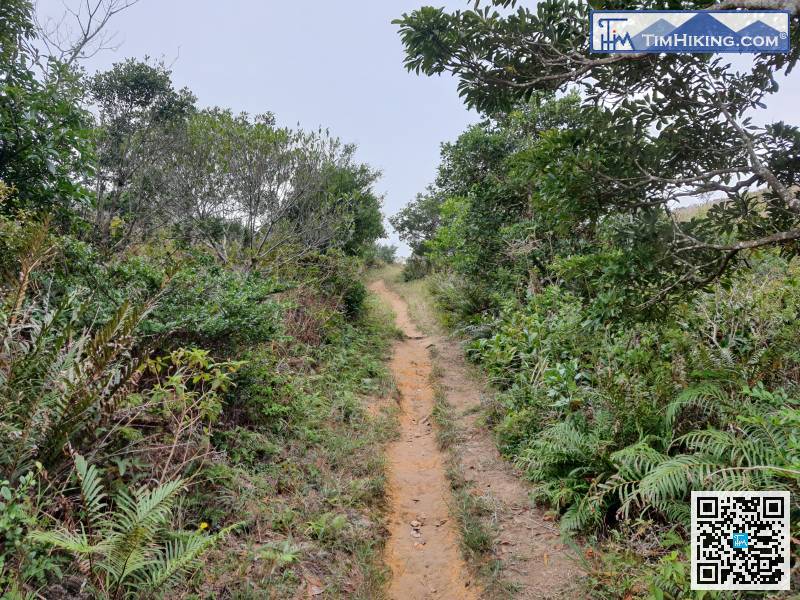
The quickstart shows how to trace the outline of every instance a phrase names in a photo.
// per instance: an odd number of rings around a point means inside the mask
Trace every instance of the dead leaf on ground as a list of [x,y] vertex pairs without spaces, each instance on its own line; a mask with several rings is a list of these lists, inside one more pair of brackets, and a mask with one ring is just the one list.
[[320,579],[311,573],[304,572],[304,577],[306,584],[306,594],[308,598],[314,598],[323,594],[325,590],[323,583]]

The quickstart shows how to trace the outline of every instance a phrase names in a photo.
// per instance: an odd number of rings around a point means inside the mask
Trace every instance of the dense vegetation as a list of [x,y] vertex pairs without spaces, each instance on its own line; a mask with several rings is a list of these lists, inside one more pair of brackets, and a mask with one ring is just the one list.
[[[691,489],[784,489],[792,491],[795,540],[798,534],[800,389],[798,244],[800,236],[800,129],[784,122],[757,128],[750,119],[776,87],[775,74],[792,70],[800,51],[797,38],[789,55],[758,55],[750,71],[734,72],[720,57],[701,55],[599,57],[587,54],[587,4],[562,0],[540,0],[535,9],[495,10],[515,3],[500,0],[455,13],[427,6],[399,19],[409,69],[428,74],[453,72],[467,102],[486,117],[443,149],[437,182],[393,219],[393,225],[416,251],[406,268],[407,279],[433,272],[431,285],[449,322],[468,336],[467,353],[484,367],[501,391],[491,413],[501,450],[519,465],[535,485],[537,499],[559,513],[562,529],[603,542],[593,573],[594,592],[603,597],[690,598],[687,535]],[[709,2],[595,2],[593,6],[665,8],[708,6]],[[680,208],[701,199],[708,202],[701,210]],[[793,37],[800,31],[794,14]]]
[[[30,0],[3,0],[0,14],[0,594],[10,598],[60,598],[378,596],[384,573],[376,557],[384,535],[378,524],[384,481],[379,444],[391,435],[390,414],[366,416],[358,396],[388,392],[382,359],[394,332],[369,298],[360,277],[366,267],[394,261],[396,248],[375,243],[384,235],[376,171],[356,159],[355,148],[324,132],[281,127],[274,114],[243,115],[224,108],[200,108],[190,89],[176,89],[164,64],[128,59],[91,76],[80,67],[110,18],[129,4],[126,0],[103,0],[72,41],[36,25]],[[688,497],[692,489],[784,489],[792,492],[793,541],[800,537],[800,329],[800,128],[783,122],[754,125],[759,111],[800,57],[800,5],[786,2],[793,11],[790,54],[756,56],[748,69],[736,72],[721,57],[697,55],[597,57],[587,53],[587,3],[568,0],[540,0],[533,11],[508,0],[492,0],[456,13],[426,6],[398,20],[410,71],[457,76],[461,94],[484,118],[443,149],[437,181],[391,221],[415,252],[405,266],[406,279],[428,277],[447,322],[465,335],[467,354],[484,368],[500,391],[487,412],[501,449],[533,481],[536,499],[559,516],[562,529],[591,543],[591,591],[599,597],[690,598],[687,553]],[[595,1],[593,7],[696,8],[711,4],[705,0]],[[747,8],[748,0],[731,0],[726,8]]]
[[[255,597],[292,595],[302,585],[315,593],[323,576],[328,591],[367,596],[380,580],[373,549],[381,544],[371,520],[383,490],[380,456],[374,449],[389,429],[364,416],[358,394],[379,391],[386,382],[381,360],[393,333],[375,313],[359,276],[365,262],[393,261],[395,248],[374,245],[384,233],[379,199],[372,189],[378,173],[354,159],[354,149],[323,131],[307,132],[279,127],[271,113],[254,117],[219,108],[199,109],[190,91],[174,89],[168,68],[156,63],[127,60],[91,77],[80,69],[80,58],[106,22],[98,12],[76,44],[55,53],[35,26],[29,0],[9,0],[0,4],[0,464],[0,594],[5,598]],[[110,18],[124,3],[103,2],[96,8]]]

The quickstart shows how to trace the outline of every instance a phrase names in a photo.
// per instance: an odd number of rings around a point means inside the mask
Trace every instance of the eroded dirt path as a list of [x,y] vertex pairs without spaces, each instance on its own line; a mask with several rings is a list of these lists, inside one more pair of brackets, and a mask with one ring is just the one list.
[[583,597],[579,585],[580,578],[584,575],[570,549],[562,543],[557,524],[530,501],[530,486],[499,453],[491,434],[480,420],[481,385],[469,371],[463,357],[463,350],[458,342],[447,337],[437,335],[434,339],[443,387],[461,437],[456,450],[464,479],[472,484],[472,493],[482,498],[492,510],[496,540],[493,557],[502,564],[502,577],[514,592],[508,596],[521,599],[570,599]]
[[[530,486],[499,453],[490,432],[480,418],[484,385],[466,364],[461,344],[441,330],[437,323],[428,298],[416,288],[402,286],[403,299],[381,280],[371,287],[392,306],[407,336],[419,336],[417,328],[408,316],[406,300],[410,303],[414,319],[428,335],[423,339],[409,340],[399,347],[393,367],[398,386],[403,390],[405,402],[410,398],[424,398],[405,405],[402,446],[390,454],[394,480],[391,488],[401,493],[396,499],[403,514],[413,516],[415,504],[407,505],[401,486],[406,485],[403,464],[415,460],[415,446],[407,443],[410,436],[423,435],[425,452],[431,459],[431,471],[435,471],[430,489],[442,489],[429,497],[428,510],[447,519],[447,484],[443,481],[442,460],[425,419],[430,413],[432,393],[428,383],[431,366],[429,350],[434,351],[438,385],[442,386],[459,435],[455,446],[449,450],[456,455],[462,476],[471,486],[471,492],[491,507],[494,538],[493,558],[500,562],[507,591],[476,592],[477,585],[472,585],[473,593],[483,598],[569,599],[582,597],[580,580],[584,574],[571,550],[562,543],[556,523],[530,502]],[[393,598],[413,598],[419,596],[403,595],[405,578],[396,568],[396,563],[408,550],[402,542],[408,542],[409,525],[402,522],[392,533],[390,560],[395,576],[392,589]],[[464,570],[459,558],[453,558],[453,553],[458,553],[456,532],[448,529],[443,533],[448,552],[446,560],[459,563],[453,572],[438,561],[434,563],[451,577]],[[468,598],[461,589],[457,595],[439,597]],[[422,531],[431,525],[429,519]]]
[[450,491],[442,455],[437,446],[431,420],[434,396],[430,381],[432,367],[429,350],[430,340],[421,335],[409,317],[406,304],[402,298],[387,288],[383,281],[377,281],[369,287],[395,311],[397,325],[408,338],[395,345],[391,368],[399,393],[401,434],[399,439],[387,448],[390,511],[389,526],[390,536],[386,546],[385,559],[392,572],[388,595],[395,600],[413,600],[434,598],[471,600],[478,597],[460,552],[458,535],[448,511]]

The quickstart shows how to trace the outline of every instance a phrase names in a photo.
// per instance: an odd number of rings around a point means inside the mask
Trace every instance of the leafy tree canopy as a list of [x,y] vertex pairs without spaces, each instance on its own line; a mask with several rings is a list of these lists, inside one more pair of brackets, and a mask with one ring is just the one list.
[[47,78],[38,78],[32,67],[32,59],[26,43],[34,34],[31,3],[26,0],[9,0],[0,4],[0,132],[0,178],[18,192],[0,207],[0,211],[9,213],[24,209],[55,211],[62,217],[73,204],[84,201],[87,196],[75,177],[87,170],[91,156],[91,146],[89,141],[88,114],[80,106],[83,93],[77,74],[69,68],[52,60]]
[[349,163],[342,165],[332,165],[327,176],[327,202],[338,207],[344,217],[349,221],[349,225],[339,241],[347,254],[357,255],[370,248],[375,241],[387,235],[383,226],[383,216],[381,210],[382,200],[372,189],[374,184],[380,176],[380,172],[373,170],[366,164]]
[[[543,247],[549,234],[564,236],[566,231],[590,231],[601,221],[617,245],[616,252],[629,253],[632,244],[640,249],[649,269],[619,273],[618,282],[636,290],[637,304],[650,304],[664,298],[709,285],[754,249],[776,246],[789,255],[797,253],[800,236],[800,202],[795,186],[800,130],[788,123],[757,127],[750,121],[754,112],[763,109],[766,96],[777,90],[776,73],[789,73],[797,61],[800,44],[797,12],[792,18],[792,52],[787,55],[756,55],[750,72],[735,72],[725,59],[711,55],[591,55],[588,46],[588,4],[569,0],[543,0],[533,9],[518,7],[509,12],[513,2],[497,1],[465,11],[450,12],[426,6],[397,20],[407,54],[407,69],[428,75],[449,72],[458,77],[460,93],[468,104],[493,116],[523,106],[538,95],[577,88],[581,96],[581,125],[559,133],[535,130],[536,147],[519,156],[513,171],[519,185],[525,184],[531,197],[544,202],[552,218],[529,239],[528,247]],[[706,8],[710,3],[645,1],[636,3],[596,2],[596,8]],[[466,171],[446,178],[454,185],[486,186],[485,163],[471,160]],[[676,216],[676,207],[701,199],[713,199],[714,209],[690,222]],[[486,203],[487,216],[495,211],[492,202]],[[464,195],[464,190],[450,189],[449,194]],[[508,151],[498,146],[499,157]],[[482,158],[493,161],[489,151]]]

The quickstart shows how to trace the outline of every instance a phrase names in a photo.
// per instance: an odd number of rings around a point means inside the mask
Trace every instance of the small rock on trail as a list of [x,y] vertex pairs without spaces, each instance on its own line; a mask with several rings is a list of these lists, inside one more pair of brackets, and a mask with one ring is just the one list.
[[460,343],[438,332],[435,322],[424,319],[425,327],[438,333],[423,337],[409,317],[407,303],[381,280],[369,286],[397,314],[397,324],[407,337],[396,346],[391,368],[401,396],[401,438],[388,448],[390,511],[390,535],[385,558],[393,573],[388,595],[393,599],[413,600],[421,598],[463,599],[490,598],[489,592],[480,590],[472,580],[459,548],[459,535],[449,514],[450,488],[445,473],[444,458],[436,443],[430,420],[435,398],[430,380],[432,364],[429,348],[436,346],[439,378],[462,438],[455,451],[465,478],[492,507],[497,529],[494,556],[503,565],[503,578],[514,588],[509,597],[524,599],[569,599],[582,597],[579,583],[584,574],[578,561],[562,543],[556,522],[529,502],[530,487],[500,455],[491,435],[479,418],[482,384],[468,371]]
[[[434,394],[430,384],[431,366],[427,338],[421,335],[408,316],[405,302],[386,287],[382,280],[371,285],[372,291],[379,295],[395,312],[397,325],[407,337],[396,344],[391,367],[400,396],[400,438],[387,448],[388,472],[388,493],[390,505],[389,534],[384,558],[392,573],[388,596],[396,600],[414,600],[431,598],[469,600],[478,598],[460,551],[458,533],[450,524],[448,510],[450,487],[445,474],[444,459],[436,443],[429,419],[434,403]],[[433,528],[429,523],[439,524]]]

